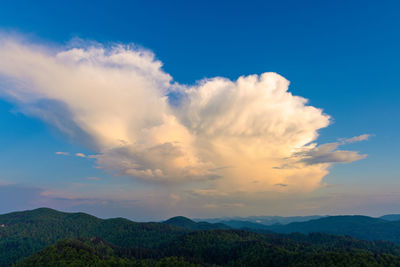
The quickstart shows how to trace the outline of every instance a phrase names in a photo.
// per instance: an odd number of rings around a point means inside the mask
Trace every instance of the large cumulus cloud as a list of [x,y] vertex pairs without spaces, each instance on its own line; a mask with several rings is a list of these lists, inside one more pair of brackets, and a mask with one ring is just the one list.
[[[171,76],[162,70],[162,63],[149,51],[130,46],[116,45],[106,48],[97,44],[67,49],[33,45],[28,42],[2,36],[0,43],[0,96],[13,102],[26,114],[36,116],[57,127],[71,138],[77,139],[93,150],[99,167],[119,175],[131,176],[137,179],[156,181],[164,183],[196,181],[199,190],[215,190],[219,192],[242,191],[246,192],[276,190],[311,190],[317,187],[332,163],[349,162],[365,157],[353,151],[337,151],[338,143],[317,145],[318,130],[328,126],[330,118],[319,109],[307,104],[307,99],[293,95],[288,91],[289,81],[274,72],[240,77],[235,81],[220,77],[199,81],[195,86],[187,86],[173,82]],[[365,140],[365,136],[349,140],[349,142]],[[179,95],[177,99],[171,99],[171,95]]]

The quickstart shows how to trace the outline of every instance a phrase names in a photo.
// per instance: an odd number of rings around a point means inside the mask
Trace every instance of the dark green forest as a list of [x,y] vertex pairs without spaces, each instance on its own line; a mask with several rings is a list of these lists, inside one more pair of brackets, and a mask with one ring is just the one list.
[[[400,246],[387,241],[373,241],[359,240],[349,236],[320,233],[303,234],[299,233],[283,234],[266,231],[235,229],[223,224],[197,223],[185,217],[176,217],[162,223],[138,223],[120,218],[103,220],[83,213],[66,213],[44,208],[34,210],[0,215],[0,266],[172,266],[400,266]],[[355,224],[357,228],[362,226]]]
[[378,218],[373,218],[366,216],[358,216],[332,216],[304,222],[296,222],[285,225],[273,225],[263,228],[267,230],[282,233],[287,233],[298,232],[302,233],[321,232],[340,235],[349,235],[359,239],[368,240],[385,240],[400,244],[400,221],[391,221]]

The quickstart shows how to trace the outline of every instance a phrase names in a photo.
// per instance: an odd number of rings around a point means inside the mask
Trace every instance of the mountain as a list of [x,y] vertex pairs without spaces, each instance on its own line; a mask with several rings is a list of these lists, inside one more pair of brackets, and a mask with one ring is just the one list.
[[179,227],[190,230],[202,230],[221,229],[230,229],[230,227],[224,224],[220,223],[197,222],[196,222],[188,218],[181,216],[177,216],[172,218],[171,218],[163,222],[164,224],[171,225],[178,227]]
[[288,224],[294,222],[301,222],[322,218],[327,216],[312,215],[310,216],[292,216],[288,217],[276,216],[260,216],[238,217],[230,217],[216,218],[198,219],[194,219],[194,221],[205,221],[211,223],[224,223],[228,221],[234,221],[239,222],[239,221],[266,225],[283,224]]
[[248,220],[266,225],[281,224],[288,224],[294,222],[303,222],[307,221],[322,218],[327,216],[314,215],[310,215],[312,216],[291,216],[287,217],[277,216],[251,216],[247,218]]
[[111,266],[197,266],[241,266],[245,265],[260,266],[384,266],[400,266],[400,246],[386,241],[362,241],[349,236],[340,236],[321,233],[299,234],[301,233],[283,234],[293,232],[333,232],[349,234],[365,239],[395,239],[399,237],[399,222],[393,222],[361,216],[336,216],[285,225],[265,226],[281,233],[273,233],[265,229],[260,229],[252,231],[229,229],[223,224],[199,223],[184,217],[174,217],[162,223],[139,223],[121,218],[103,220],[84,213],[67,213],[45,208],[0,215],[0,266],[9,266],[15,263],[21,266]]
[[400,221],[387,221],[382,219],[363,216],[331,216],[305,222],[296,222],[285,225],[276,225],[268,226],[267,230],[282,233],[295,233],[293,232],[305,233],[318,232],[339,235],[348,235],[359,239],[368,240],[385,240],[400,244]]
[[301,235],[302,234],[293,235],[261,234],[240,230],[214,230],[210,231],[196,231],[185,234],[169,244],[166,251],[166,255],[182,256],[186,258],[196,258],[202,263],[229,266],[375,266],[385,266],[385,264],[396,264],[399,259],[399,247],[387,242],[378,243],[356,240],[349,237],[341,237],[323,234]]
[[184,234],[188,230],[170,225],[159,223],[137,223],[121,218],[103,220],[84,213],[67,213],[45,208],[40,208],[35,210],[11,213],[0,216],[0,266],[4,266],[21,258],[29,255],[61,239],[70,238],[79,238],[100,237],[107,241],[119,246],[126,247],[140,246],[146,248],[152,248],[168,242],[180,235]]
[[385,215],[378,218],[389,221],[400,221],[400,214],[389,214],[387,215]]
[[269,227],[265,225],[260,223],[256,223],[248,221],[234,220],[224,220],[219,223],[221,223],[235,229],[255,229],[255,230],[259,229],[263,229],[267,230],[268,228]]

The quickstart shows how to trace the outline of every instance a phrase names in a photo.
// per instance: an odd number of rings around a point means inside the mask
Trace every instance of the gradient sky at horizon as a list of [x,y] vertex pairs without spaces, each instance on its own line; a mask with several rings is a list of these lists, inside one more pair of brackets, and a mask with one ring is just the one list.
[[[116,177],[109,172],[98,168],[95,160],[77,156],[76,152],[91,155],[97,152],[78,140],[69,138],[55,127],[33,116],[21,113],[15,103],[0,94],[0,213],[45,206],[70,211],[84,211],[102,217],[120,216],[138,220],[160,219],[176,215],[196,217],[267,215],[360,214],[377,216],[389,213],[400,213],[400,175],[398,151],[400,147],[399,126],[400,111],[399,100],[400,20],[398,16],[400,5],[398,1],[337,1],[331,2],[311,1],[49,1],[5,1],[0,4],[0,36],[22,36],[33,43],[49,47],[65,47],[77,42],[95,42],[106,45],[117,43],[136,45],[152,51],[163,64],[162,70],[180,84],[193,85],[204,78],[225,77],[234,81],[240,76],[276,72],[290,81],[289,92],[308,99],[310,105],[321,109],[332,118],[329,126],[319,130],[318,144],[332,143],[344,138],[370,134],[369,140],[344,145],[343,149],[368,154],[366,158],[349,163],[332,165],[322,181],[324,186],[306,193],[255,192],[248,194],[237,192],[226,197],[226,193],[212,197],[213,203],[207,203],[205,199],[198,200],[187,192],[194,188],[181,185],[178,190],[174,183],[153,183],[126,176]],[[67,152],[71,155],[57,155],[56,152]]]

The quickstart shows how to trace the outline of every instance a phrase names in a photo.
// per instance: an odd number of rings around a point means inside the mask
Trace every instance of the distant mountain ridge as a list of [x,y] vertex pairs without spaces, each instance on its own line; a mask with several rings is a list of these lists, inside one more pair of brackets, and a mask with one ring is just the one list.
[[385,215],[378,218],[389,221],[400,221],[400,214],[389,214]]
[[267,230],[268,228],[269,227],[265,225],[260,223],[256,223],[248,221],[232,220],[226,220],[219,222],[229,226],[230,227],[236,229],[262,229]]
[[194,230],[203,230],[222,229],[231,229],[231,227],[222,223],[216,223],[200,222],[196,222],[188,218],[181,216],[177,216],[169,219],[163,222],[165,224],[172,225],[177,227],[181,227],[185,229]]
[[[285,224],[278,223],[272,224],[265,224],[254,222],[255,217],[258,220],[261,216],[246,217],[245,219],[250,219],[254,221],[238,220],[227,220],[226,218],[216,219],[205,219],[208,221],[222,223],[236,229],[242,229],[265,233],[274,232],[287,234],[294,233],[301,233],[305,234],[318,232],[322,233],[338,235],[346,235],[365,240],[384,240],[400,244],[400,214],[389,214],[377,218],[358,215],[323,216],[288,217],[286,221],[295,220],[301,220]],[[278,218],[282,223],[284,217],[274,216],[264,216],[271,222],[272,218]],[[314,218],[309,220],[303,221],[307,218]]]
[[224,223],[230,221],[240,222],[240,221],[244,222],[248,222],[252,223],[265,225],[282,224],[288,224],[294,222],[302,222],[320,218],[327,217],[327,215],[321,216],[323,215],[312,215],[308,216],[291,216],[287,217],[279,216],[260,216],[238,217],[232,217],[212,218],[208,218],[202,219],[196,218],[192,220],[197,221],[205,221],[211,223]]
[[266,230],[281,233],[292,233],[296,232],[305,234],[314,232],[318,232],[339,235],[346,235],[365,240],[385,240],[399,244],[400,244],[400,221],[390,221],[378,218],[374,218],[366,216],[354,215],[352,216],[347,215],[343,216],[333,216],[312,220],[305,222],[295,222],[285,225],[272,225],[267,227]]
[[283,226],[294,223],[298,223],[307,222],[320,219],[332,217],[355,216],[359,216],[369,218],[373,220],[378,219],[395,222],[396,221],[400,221],[400,214],[387,214],[377,218],[359,215],[347,215],[331,216],[327,215],[297,216],[288,217],[274,216],[261,216],[239,217],[225,217],[221,218],[201,219],[192,219],[195,221],[205,221],[211,223],[221,223],[235,229],[246,229],[261,230],[259,229],[274,231],[289,231],[287,230],[282,230],[291,228]]
[[219,222],[236,229],[245,229],[260,232],[274,232],[288,234],[296,232],[306,234],[316,232],[339,235],[346,235],[365,240],[386,240],[400,245],[400,215],[393,214],[375,218],[366,216],[356,215],[326,216],[306,221],[294,222],[287,224],[281,224],[277,223],[272,225],[266,225],[249,221],[231,220],[220,220]]

